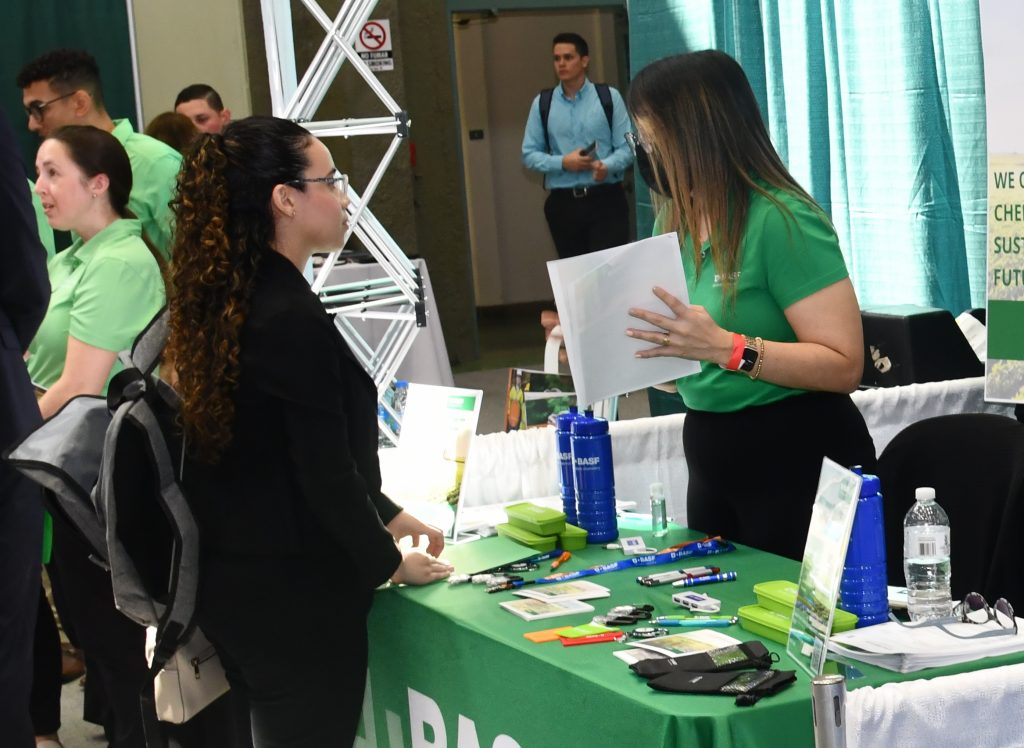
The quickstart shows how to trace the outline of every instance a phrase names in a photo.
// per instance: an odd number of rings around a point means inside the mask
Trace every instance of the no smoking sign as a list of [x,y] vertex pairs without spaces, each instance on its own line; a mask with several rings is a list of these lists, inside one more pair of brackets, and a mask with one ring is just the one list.
[[385,19],[367,21],[360,30],[355,45],[355,50],[372,71],[383,71],[394,70],[394,60],[390,25],[390,21]]

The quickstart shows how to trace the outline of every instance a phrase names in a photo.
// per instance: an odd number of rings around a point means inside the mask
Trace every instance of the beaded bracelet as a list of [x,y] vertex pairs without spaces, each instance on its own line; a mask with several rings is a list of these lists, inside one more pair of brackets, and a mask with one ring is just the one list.
[[755,340],[758,350],[758,357],[754,368],[750,375],[751,380],[756,380],[759,378],[763,364],[765,353],[765,347],[764,340],[760,337],[756,337]]

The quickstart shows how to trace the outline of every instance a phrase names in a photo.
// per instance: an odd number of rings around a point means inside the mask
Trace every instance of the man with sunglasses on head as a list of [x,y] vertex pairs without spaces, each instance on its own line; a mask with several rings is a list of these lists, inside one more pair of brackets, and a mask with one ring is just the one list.
[[47,53],[26,64],[17,74],[16,83],[21,90],[29,129],[44,139],[64,125],[90,125],[113,134],[124,147],[132,164],[133,186],[127,207],[140,219],[144,232],[165,258],[169,261],[173,231],[173,219],[169,204],[172,198],[181,161],[180,155],[167,145],[151,137],[135,132],[127,119],[112,119],[105,108],[99,69],[93,56],[83,50],[59,49]]
[[559,258],[567,258],[623,244],[629,241],[629,217],[627,200],[622,185],[623,175],[634,159],[624,139],[631,125],[619,91],[604,84],[594,84],[588,79],[589,53],[587,42],[576,33],[561,33],[553,38],[553,64],[560,85],[537,94],[531,106],[522,145],[522,162],[529,169],[543,173],[545,186],[550,192],[545,204],[545,214]]

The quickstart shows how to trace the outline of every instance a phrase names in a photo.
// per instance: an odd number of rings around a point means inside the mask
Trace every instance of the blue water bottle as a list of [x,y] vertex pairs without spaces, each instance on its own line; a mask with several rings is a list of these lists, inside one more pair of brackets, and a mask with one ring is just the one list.
[[[882,499],[879,477],[872,475],[864,475],[850,539],[840,588],[841,608],[858,615],[858,628],[888,621],[886,558]],[[860,468],[854,468],[854,472],[860,473]]]
[[615,505],[614,478],[611,443],[607,419],[593,417],[592,411],[587,410],[583,416],[579,416],[571,424],[571,447],[576,493],[576,512],[579,526],[588,531],[588,543],[602,543],[617,539],[618,533]]
[[566,514],[566,521],[574,525],[578,525],[576,502],[576,493],[571,448],[571,424],[580,417],[576,405],[570,406],[569,410],[556,416],[555,421],[556,429],[555,433],[558,456],[560,491],[564,513]]

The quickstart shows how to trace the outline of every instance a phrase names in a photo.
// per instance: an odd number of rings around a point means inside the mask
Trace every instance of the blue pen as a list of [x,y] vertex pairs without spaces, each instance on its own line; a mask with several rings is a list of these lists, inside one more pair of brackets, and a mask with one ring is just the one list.
[[658,617],[651,622],[657,625],[668,627],[704,628],[715,627],[727,627],[738,622],[738,617],[732,617],[700,618],[698,617],[682,619],[678,618],[664,618]]
[[737,573],[733,571],[720,573],[706,576],[681,579],[672,583],[673,587],[687,587],[710,583],[733,581],[737,579]]

